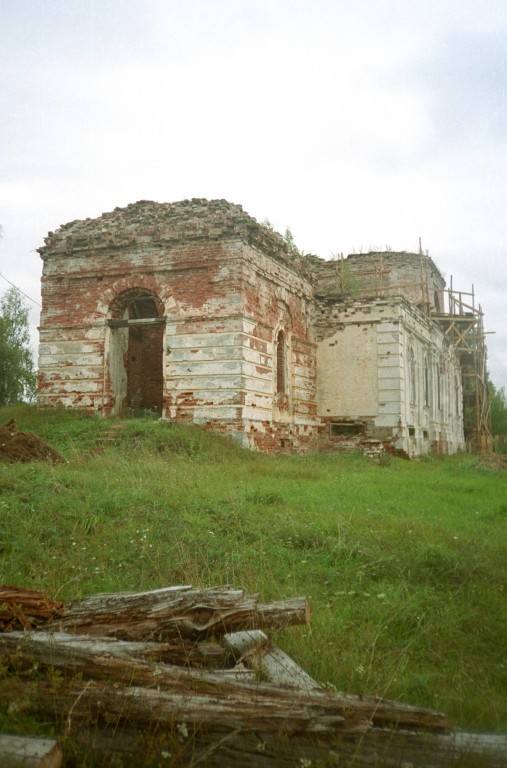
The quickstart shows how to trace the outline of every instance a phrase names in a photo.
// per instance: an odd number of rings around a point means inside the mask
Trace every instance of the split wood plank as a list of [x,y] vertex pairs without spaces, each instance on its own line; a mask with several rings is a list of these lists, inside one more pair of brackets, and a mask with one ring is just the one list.
[[167,663],[183,667],[210,668],[226,666],[228,658],[227,650],[220,644],[213,642],[192,642],[176,638],[168,642],[121,641],[113,637],[99,637],[59,632],[48,632],[40,630],[35,633],[8,632],[4,638],[0,633],[0,647],[6,649],[17,647],[31,641],[34,645],[42,648],[47,660],[51,660],[58,647],[68,654],[69,664],[72,650],[78,654],[81,648],[92,656],[115,656],[121,658],[142,659]]

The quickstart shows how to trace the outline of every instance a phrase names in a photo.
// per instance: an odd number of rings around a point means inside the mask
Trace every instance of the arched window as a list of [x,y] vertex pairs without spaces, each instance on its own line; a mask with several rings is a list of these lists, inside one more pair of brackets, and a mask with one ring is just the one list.
[[423,377],[424,397],[424,405],[428,407],[431,402],[430,376],[430,372],[428,358],[428,356],[425,352],[424,357]]
[[408,378],[410,402],[412,404],[416,404],[416,376],[415,355],[412,346],[409,351],[408,360]]
[[436,384],[437,402],[437,406],[438,410],[442,410],[443,401],[442,394],[442,378],[441,374],[442,370],[442,366],[441,361],[437,359],[436,364]]
[[281,330],[277,333],[276,344],[276,393],[282,395],[287,394],[287,350],[285,333]]

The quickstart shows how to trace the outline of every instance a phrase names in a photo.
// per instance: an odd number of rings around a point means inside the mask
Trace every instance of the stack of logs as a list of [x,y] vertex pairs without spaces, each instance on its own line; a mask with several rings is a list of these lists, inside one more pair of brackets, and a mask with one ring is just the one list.
[[[262,632],[310,622],[310,611],[305,597],[266,604],[233,588],[196,589],[189,586],[170,587],[148,592],[98,595],[71,606],[48,600],[43,594],[6,586],[0,588],[0,655],[5,672],[0,682],[0,707],[15,720],[22,714],[54,726],[63,749],[65,765],[136,766],[205,766],[269,768],[276,766],[340,766],[359,768],[413,766],[429,768],[476,765],[498,768],[507,765],[507,739],[502,736],[455,733],[444,714],[376,697],[359,697],[323,689]],[[0,764],[17,765],[8,745],[0,740]],[[43,765],[61,765],[59,745],[51,745],[55,762]]]

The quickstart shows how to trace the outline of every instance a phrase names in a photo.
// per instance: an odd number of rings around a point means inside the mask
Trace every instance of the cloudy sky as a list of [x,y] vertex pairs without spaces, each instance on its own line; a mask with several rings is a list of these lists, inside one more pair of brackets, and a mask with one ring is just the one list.
[[[507,386],[507,197],[507,3],[503,0],[0,0],[0,273],[38,302],[42,262],[36,252],[47,232],[70,220],[92,217],[143,198],[166,202],[195,197],[225,198],[282,232],[289,226],[300,249],[323,256],[381,248],[418,251],[419,240],[456,289],[474,292],[484,311],[492,379],[496,386]],[[35,341],[39,307],[32,310]],[[0,293],[10,285],[0,277]]]

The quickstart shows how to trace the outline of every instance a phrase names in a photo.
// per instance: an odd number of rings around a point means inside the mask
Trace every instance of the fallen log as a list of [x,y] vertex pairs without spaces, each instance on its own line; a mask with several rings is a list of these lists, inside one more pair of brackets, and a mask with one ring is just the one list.
[[71,723],[77,726],[104,723],[111,727],[126,724],[142,730],[150,726],[169,728],[181,725],[203,728],[209,733],[221,734],[235,730],[308,734],[344,732],[349,734],[367,731],[371,724],[365,717],[343,707],[341,702],[314,701],[291,695],[281,695],[277,687],[234,685],[233,681],[225,680],[220,687],[216,681],[189,679],[184,672],[175,682],[174,688],[167,687],[167,680],[155,688],[102,681],[58,678],[56,683],[44,680],[0,680],[0,704],[31,714],[65,721],[69,730]]
[[167,764],[177,768],[204,766],[208,768],[237,768],[242,765],[251,768],[289,768],[309,766],[337,766],[345,768],[504,768],[507,764],[507,738],[496,734],[419,734],[402,731],[395,732],[373,729],[367,733],[354,736],[340,736],[330,740],[317,736],[312,739],[296,734],[290,736],[263,732],[250,733],[234,732],[208,735],[204,729],[188,730],[186,739],[176,731],[172,738],[155,733],[148,738],[128,729],[89,732],[82,730],[72,735],[74,745],[100,759],[101,768],[129,768],[133,765],[142,765],[151,760],[157,765]]
[[255,681],[256,673],[241,666],[231,669],[214,670],[188,667],[173,663],[156,663],[167,658],[166,644],[153,644],[59,633],[36,632],[32,633],[11,632],[0,636],[0,657],[16,674],[35,669],[39,672],[51,670],[65,673],[66,677],[79,675],[84,680],[108,680],[113,683],[128,683],[141,686],[164,687],[178,691],[184,691],[197,685],[210,689],[214,684],[227,690],[226,681],[237,679],[243,683],[248,679]]
[[97,595],[64,608],[60,617],[48,625],[47,629],[99,636],[112,636],[126,640],[165,641],[175,638],[201,639],[247,629],[264,628],[275,630],[291,625],[310,623],[310,610],[306,598],[298,597],[261,605],[257,596],[247,596],[243,591],[230,588],[195,589],[189,586],[179,586],[144,592]]
[[97,637],[60,632],[50,633],[40,630],[35,633],[8,632],[4,638],[0,633],[0,653],[11,651],[15,648],[27,648],[31,642],[31,654],[33,659],[41,655],[40,661],[56,660],[58,655],[70,665],[73,652],[76,659],[81,649],[89,658],[113,656],[120,658],[143,659],[149,661],[157,661],[182,667],[209,668],[225,668],[227,661],[227,650],[222,646],[213,642],[187,642],[183,639],[164,643],[154,643],[138,641],[122,641],[112,637]]
[[[25,670],[52,670],[60,672],[65,684],[57,692],[71,696],[70,687],[80,685],[68,677],[77,674],[89,697],[97,681],[105,681],[118,687],[112,695],[126,685],[137,687],[135,695],[125,694],[126,698],[119,707],[120,712],[130,711],[129,722],[145,723],[145,709],[156,718],[168,719],[182,717],[211,726],[249,729],[259,716],[262,724],[269,711],[273,727],[283,721],[288,730],[308,728],[313,731],[323,731],[339,722],[341,728],[349,728],[354,732],[359,728],[364,731],[372,726],[416,728],[420,731],[442,732],[450,729],[450,723],[442,713],[375,697],[358,697],[313,687],[293,687],[258,681],[242,670],[216,671],[190,669],[129,657],[122,642],[115,651],[115,643],[92,642],[64,634],[34,633],[8,633],[0,636],[0,657],[19,673]],[[150,698],[155,687],[164,697],[159,708]],[[178,715],[184,705],[186,715]],[[75,695],[80,697],[85,695],[79,691]],[[109,699],[105,691],[101,698]]]
[[14,681],[0,680],[0,706],[8,700],[24,712],[58,719],[64,732],[66,748],[92,755],[103,766],[120,766],[143,765],[149,759],[175,766],[205,765],[210,767],[233,768],[242,764],[259,768],[315,764],[338,765],[342,768],[398,768],[409,765],[418,768],[502,768],[507,764],[507,737],[487,734],[424,733],[391,728],[371,728],[363,721],[338,712],[323,714],[319,708],[309,709],[297,695],[294,701],[248,695],[243,696],[239,710],[237,696],[219,699],[201,694],[176,694],[165,691],[89,681],[57,679],[53,681],[24,681],[18,678]]
[[[262,605],[258,599],[228,587],[200,590],[185,586],[140,593],[97,596],[68,607],[56,603],[32,618],[27,606],[8,613],[10,631],[18,625],[34,631],[0,633],[0,659],[17,673],[0,680],[0,708],[13,715],[31,714],[55,725],[65,736],[63,743],[81,765],[85,754],[102,766],[128,766],[147,763],[191,766],[273,768],[280,766],[323,764],[352,768],[399,768],[403,765],[424,768],[503,768],[507,763],[507,736],[450,733],[448,720],[441,713],[374,697],[360,697],[324,690],[257,627],[275,628],[309,622],[309,609],[304,597]],[[237,664],[230,669],[206,669],[210,665]],[[213,636],[222,640],[223,649],[215,642],[203,642]],[[42,599],[27,593],[28,603]],[[12,599],[8,606],[21,606]]]

